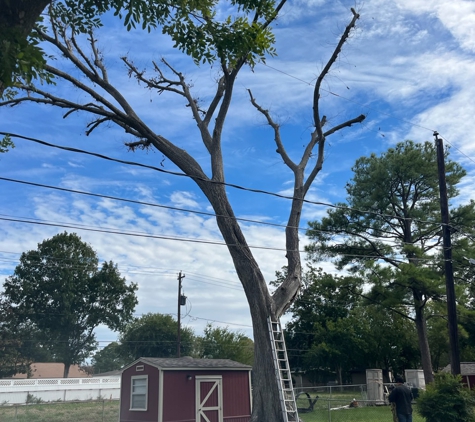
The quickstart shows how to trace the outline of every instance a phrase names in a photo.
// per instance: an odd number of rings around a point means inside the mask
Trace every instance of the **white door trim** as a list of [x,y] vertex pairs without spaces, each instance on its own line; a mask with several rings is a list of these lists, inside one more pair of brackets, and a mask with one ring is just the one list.
[[[202,422],[203,418],[205,422],[210,422],[210,421],[204,412],[208,411],[218,411],[218,422],[223,422],[223,405],[222,382],[222,376],[218,375],[211,375],[207,376],[195,376],[196,394],[196,421]],[[217,396],[218,402],[216,406],[210,406],[204,407],[203,405],[213,393],[217,390]],[[215,383],[211,387],[207,394],[203,399],[201,396],[201,382]]]

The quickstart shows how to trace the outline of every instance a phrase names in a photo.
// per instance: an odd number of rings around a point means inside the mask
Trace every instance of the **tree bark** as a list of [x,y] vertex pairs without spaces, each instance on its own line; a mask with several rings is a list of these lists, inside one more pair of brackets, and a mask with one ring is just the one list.
[[244,288],[251,314],[253,330],[255,357],[253,369],[253,410],[251,422],[283,422],[283,411],[276,400],[279,396],[279,386],[275,371],[268,325],[268,319],[277,320],[278,316],[275,312],[275,306],[262,273],[250,250],[238,224],[228,200],[224,185],[198,182],[200,186],[212,205],[217,216],[217,222],[234,263],[237,274]]
[[[293,199],[286,231],[286,255],[288,263],[288,276],[272,296],[262,273],[245,239],[226,194],[226,190],[221,143],[221,135],[228,110],[231,102],[234,83],[240,68],[246,63],[245,55],[230,69],[222,62],[223,77],[219,81],[215,97],[203,118],[182,74],[173,69],[167,62],[163,62],[174,75],[175,80],[168,80],[156,65],[159,75],[156,79],[145,80],[140,72],[128,61],[124,60],[131,73],[150,88],[159,92],[168,91],[181,95],[186,99],[199,129],[202,140],[209,153],[212,175],[208,177],[196,159],[164,137],[155,133],[140,119],[127,101],[106,77],[105,66],[100,59],[93,63],[82,63],[80,59],[88,56],[81,52],[75,56],[57,37],[50,37],[44,34],[44,39],[57,47],[63,55],[71,61],[85,77],[95,84],[94,88],[90,88],[69,74],[47,65],[47,70],[93,97],[94,104],[80,104],[54,96],[37,88],[27,87],[41,98],[25,97],[4,102],[3,105],[29,101],[45,103],[68,109],[67,115],[73,111],[87,111],[96,117],[93,128],[106,121],[114,122],[136,137],[138,141],[127,144],[130,149],[154,147],[195,181],[214,209],[218,226],[232,258],[238,276],[243,286],[250,310],[253,327],[255,354],[253,373],[253,409],[251,422],[283,422],[285,418],[280,405],[279,382],[274,365],[268,320],[277,321],[297,295],[301,284],[301,264],[299,248],[299,228],[302,208],[305,195],[322,166],[325,137],[339,130],[364,120],[364,115],[340,124],[323,133],[322,128],[323,124],[318,112],[319,89],[321,81],[337,58],[342,46],[359,16],[353,9],[353,17],[329,62],[320,76],[314,97],[314,114],[316,128],[298,164],[291,161],[280,141],[278,126],[274,125],[278,150],[287,166],[292,170],[294,177]],[[313,168],[307,168],[307,164],[315,154],[314,149],[318,149],[318,157]],[[105,90],[116,102],[111,102],[99,94],[100,89]],[[215,122],[212,132],[208,126],[213,117]],[[92,45],[93,52],[99,58],[98,50]],[[306,182],[304,175],[309,172]],[[273,121],[267,113],[268,121]]]
[[[32,30],[35,23],[41,13],[52,0],[0,0],[0,43],[6,43],[1,47],[2,51],[5,47],[4,55],[9,53],[7,45],[13,41],[7,38],[7,34],[25,39]],[[4,81],[0,79],[0,97],[5,89]]]
[[68,378],[69,375],[70,365],[69,363],[64,363],[63,379],[64,378]]
[[429,345],[428,341],[426,320],[424,314],[424,306],[419,298],[414,293],[415,313],[415,321],[418,338],[419,347],[421,355],[421,362],[424,374],[425,383],[428,384],[434,381],[433,370],[432,365]]
[[1,0],[0,3],[0,27],[7,30],[16,29],[25,39],[33,28],[36,21],[39,17],[41,13],[52,0]]

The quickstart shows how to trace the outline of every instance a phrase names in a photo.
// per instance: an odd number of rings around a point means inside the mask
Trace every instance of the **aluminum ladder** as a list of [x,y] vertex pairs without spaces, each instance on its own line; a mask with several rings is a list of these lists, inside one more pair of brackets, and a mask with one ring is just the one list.
[[281,326],[280,321],[274,322],[269,316],[268,320],[268,324],[271,341],[274,364],[276,375],[278,381],[280,398],[282,410],[284,417],[284,421],[289,422],[298,422],[299,420],[292,382],[291,375],[284,338],[284,335]]

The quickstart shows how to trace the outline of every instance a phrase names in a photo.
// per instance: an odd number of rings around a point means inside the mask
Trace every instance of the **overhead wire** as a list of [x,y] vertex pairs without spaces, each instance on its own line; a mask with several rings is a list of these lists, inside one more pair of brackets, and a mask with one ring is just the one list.
[[[96,153],[75,148],[61,146],[37,139],[7,132],[0,131],[0,135],[7,135],[34,142],[50,147],[57,148],[68,151],[78,153],[82,153],[111,161],[129,165],[142,167],[168,174],[177,176],[186,177],[199,180],[208,183],[216,184],[234,188],[240,190],[267,195],[289,200],[298,200],[302,202],[314,205],[318,205],[341,210],[352,211],[364,214],[370,214],[384,218],[390,218],[402,220],[406,219],[405,217],[389,214],[384,214],[371,210],[362,210],[350,207],[344,204],[333,204],[320,201],[314,201],[281,194],[264,190],[250,188],[235,184],[224,182],[216,181],[209,179],[167,170],[161,168],[140,163],[122,160]],[[0,178],[0,180],[8,179],[8,181],[29,184],[34,184],[31,182],[17,181],[16,179]],[[417,219],[411,219],[414,221],[433,225],[438,223]],[[58,190],[68,190],[65,188],[58,188]],[[42,187],[55,188],[47,185]],[[92,196],[99,196],[98,193]]]
[[[89,196],[114,200],[148,206],[173,210],[183,212],[209,216],[236,219],[237,221],[241,221],[256,224],[269,225],[267,226],[286,228],[288,227],[297,229],[301,231],[307,231],[310,229],[308,228],[289,226],[282,224],[265,222],[265,221],[244,218],[225,216],[221,216],[213,213],[168,206],[160,204],[129,199],[113,196],[93,193],[48,185],[38,183],[15,179],[0,177],[0,180],[34,186],[34,187],[45,188]],[[374,239],[379,239],[384,238],[384,242],[399,244],[404,244],[394,237],[392,232],[379,228],[378,229],[378,233],[382,233],[392,235],[388,237],[379,236],[366,232],[366,235]],[[422,221],[417,219],[413,221],[428,223],[433,225],[438,228],[441,224],[437,222]],[[375,230],[370,226],[359,225],[362,229]],[[351,234],[349,232],[341,231],[339,232],[334,232],[337,235]],[[313,231],[318,231],[322,233],[334,233],[330,231],[311,229]],[[353,210],[352,208],[348,207],[348,210]],[[400,218],[399,215],[393,218]],[[379,214],[380,216],[384,216],[384,214]]]
[[[386,116],[398,120],[411,126],[419,128],[430,132],[433,134],[436,130],[422,125],[409,120],[398,117],[391,113],[385,112],[378,109],[377,112]],[[368,107],[367,105],[327,89],[320,87],[320,90],[334,96],[368,109],[372,109],[372,107]],[[310,86],[315,86],[314,82],[309,82],[302,79],[282,70],[272,66],[267,63],[259,63],[271,69],[303,83]],[[445,140],[447,144],[451,145],[453,147],[461,154],[474,163],[475,163],[475,160],[466,154],[459,148],[449,141],[443,136],[439,134],[440,137]]]
[[[216,241],[199,239],[183,238],[175,236],[155,235],[142,232],[126,232],[126,231],[109,228],[94,228],[75,224],[65,223],[60,223],[40,221],[30,220],[18,218],[0,217],[0,221],[6,221],[55,227],[80,230],[110,234],[121,235],[135,237],[168,240],[203,244],[233,247],[241,247],[241,244],[232,244],[221,241]],[[289,250],[282,248],[247,245],[249,248],[256,249],[280,251],[285,252]]]

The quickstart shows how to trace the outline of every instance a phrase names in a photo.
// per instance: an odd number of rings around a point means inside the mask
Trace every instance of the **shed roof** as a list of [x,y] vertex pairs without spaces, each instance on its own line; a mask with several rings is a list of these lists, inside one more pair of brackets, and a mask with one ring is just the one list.
[[[460,363],[461,369],[461,375],[475,375],[475,362],[462,362]],[[451,365],[449,364],[444,368],[443,367],[442,372],[451,372]]]
[[158,368],[160,369],[187,370],[193,369],[197,370],[210,369],[233,370],[251,370],[251,366],[247,365],[227,359],[197,359],[187,356],[179,358],[164,358],[142,357],[123,368],[125,369],[139,362],[143,362]]

